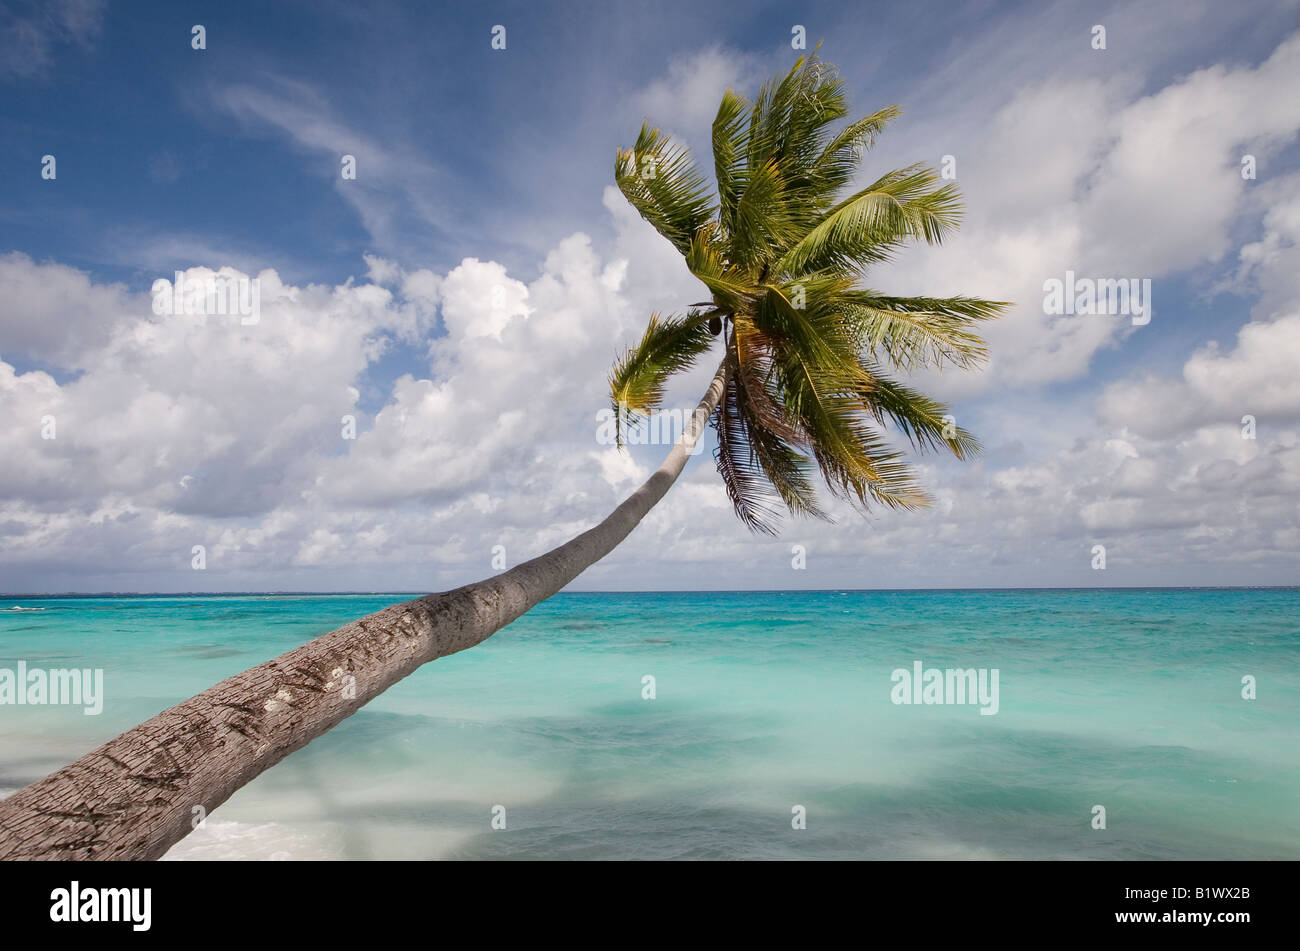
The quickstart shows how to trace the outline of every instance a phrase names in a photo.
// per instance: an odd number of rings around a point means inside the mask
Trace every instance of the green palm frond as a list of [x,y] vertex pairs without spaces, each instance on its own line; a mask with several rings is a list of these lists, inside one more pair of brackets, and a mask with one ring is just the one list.
[[945,448],[958,458],[966,458],[979,452],[980,444],[971,433],[955,425],[955,420],[944,405],[886,377],[874,370],[870,375],[870,380],[861,391],[864,407],[880,422],[890,419],[918,450]]
[[[792,514],[824,519],[829,518],[818,503],[815,486],[811,477],[810,458],[792,447],[777,436],[748,421],[747,428],[752,453],[767,482],[775,491],[787,510]],[[775,520],[772,521],[770,534],[775,534]]]
[[642,342],[616,363],[610,383],[616,407],[633,414],[658,407],[667,377],[687,367],[711,345],[710,321],[723,327],[724,393],[711,420],[717,435],[716,463],[736,515],[755,532],[774,532],[781,512],[825,518],[813,484],[818,475],[832,494],[866,511],[878,505],[909,510],[930,502],[891,434],[918,451],[944,450],[964,459],[980,450],[975,436],[958,427],[945,406],[894,378],[924,366],[975,369],[988,357],[977,325],[998,316],[1008,304],[971,297],[901,297],[860,286],[864,271],[891,259],[908,244],[939,244],[960,223],[961,205],[957,187],[920,164],[887,172],[868,186],[848,191],[865,153],[900,111],[894,105],[849,122],[843,82],[815,52],[761,87],[752,101],[728,90],[711,125],[716,202],[688,152],[645,125],[633,150],[618,152],[615,180],[634,208],[682,253],[688,270],[707,288],[710,300],[682,319],[653,317]]
[[743,161],[746,143],[743,134],[744,122],[749,102],[729,89],[723,96],[712,126],[712,143],[719,202],[719,221],[726,232],[734,231],[734,215],[740,190],[743,186],[744,170]]
[[745,273],[725,256],[727,249],[720,239],[720,227],[711,221],[697,231],[685,254],[686,265],[693,275],[708,288],[718,309],[727,314],[743,313],[751,307],[755,291]]
[[683,317],[652,315],[640,343],[616,361],[610,376],[610,392],[615,414],[617,446],[623,446],[623,425],[636,421],[641,414],[648,414],[662,405],[664,385],[670,376],[690,367],[699,356],[710,348],[714,338],[708,328],[709,313],[696,313]]
[[753,270],[773,260],[778,250],[797,237],[800,232],[796,221],[790,217],[791,207],[786,194],[786,183],[777,160],[769,160],[756,167],[747,167],[743,179],[744,187],[736,203],[732,218],[729,247],[733,259],[740,266]]
[[987,349],[981,337],[969,328],[972,324],[996,318],[1009,304],[965,297],[947,298],[905,298],[885,296],[866,290],[850,290],[842,296],[843,310],[853,319],[860,335],[859,344],[867,350],[880,353],[894,365],[906,370],[949,363],[964,369],[976,366],[987,358]]
[[888,123],[902,113],[898,106],[889,106],[849,124],[828,143],[812,166],[812,171],[822,183],[828,193],[832,193],[850,182],[857,171],[863,154],[874,145],[876,139]]
[[693,163],[688,149],[673,144],[670,137],[644,124],[632,151],[618,150],[615,164],[615,180],[622,193],[638,212],[680,251],[685,253],[696,230],[713,216],[715,210],[706,180]]
[[934,170],[917,165],[890,173],[866,188],[845,199],[826,213],[802,239],[787,250],[776,264],[778,273],[791,274],[834,268],[852,272],[890,259],[896,249],[909,240],[923,240],[932,244],[941,243],[943,236],[959,224],[961,206],[956,186],[952,183],[930,188],[940,178]]
[[860,395],[862,383],[851,370],[813,363],[795,354],[780,367],[781,383],[785,404],[796,416],[807,433],[812,452],[830,489],[839,496],[866,505],[870,499],[895,507],[911,508],[923,505],[925,501],[908,468],[901,461],[901,453],[889,447],[866,420]]

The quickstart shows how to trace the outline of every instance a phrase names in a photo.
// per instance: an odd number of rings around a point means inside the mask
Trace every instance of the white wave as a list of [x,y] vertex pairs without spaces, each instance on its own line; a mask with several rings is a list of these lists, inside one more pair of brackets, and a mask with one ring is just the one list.
[[209,818],[202,828],[195,829],[191,834],[171,848],[163,857],[163,861],[282,860],[330,860],[343,858],[342,836],[331,824],[289,825],[273,822],[216,821]]

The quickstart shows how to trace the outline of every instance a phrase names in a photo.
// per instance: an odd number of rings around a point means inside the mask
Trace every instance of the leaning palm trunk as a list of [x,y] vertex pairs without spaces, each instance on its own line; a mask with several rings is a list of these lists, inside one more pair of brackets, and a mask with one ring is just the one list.
[[390,607],[320,637],[299,648],[228,679],[124,733],[70,765],[0,801],[0,859],[157,859],[192,830],[194,817],[207,815],[260,773],[319,736],[427,662],[474,646],[558,591],[615,548],[672,486],[724,393],[727,375],[724,361],[681,436],[657,471],[600,524],[553,550],[490,579]]

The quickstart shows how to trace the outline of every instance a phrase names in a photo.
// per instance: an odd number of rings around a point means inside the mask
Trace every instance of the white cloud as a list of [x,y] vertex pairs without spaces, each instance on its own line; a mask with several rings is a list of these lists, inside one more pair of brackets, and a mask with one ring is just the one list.
[[[651,310],[678,312],[706,295],[673,250],[607,188],[614,238],[605,254],[582,232],[552,243],[535,273],[468,256],[444,275],[367,254],[365,279],[337,286],[289,285],[277,271],[261,269],[261,321],[153,317],[146,296],[94,282],[77,270],[16,255],[0,258],[4,358],[73,372],[70,378],[0,362],[0,558],[9,588],[440,588],[488,575],[494,544],[515,564],[593,524],[650,469],[665,446],[620,454],[595,440],[610,362],[639,335]],[[854,587],[921,585],[1263,582],[1290,579],[1300,541],[1300,394],[1293,379],[1300,331],[1294,248],[1300,225],[1293,177],[1241,184],[1232,151],[1245,143],[1271,157],[1298,125],[1292,105],[1250,107],[1268,85],[1294,81],[1294,40],[1262,67],[1207,68],[1140,98],[1132,78],[1050,80],[1013,95],[979,134],[963,130],[936,152],[955,152],[973,220],[951,247],[915,250],[871,282],[889,291],[1014,296],[1021,306],[989,334],[996,358],[988,375],[941,379],[948,394],[975,393],[989,455],[967,464],[926,459],[920,469],[941,503],[928,513],[857,516],[836,505],[837,524],[792,522],[779,540],[754,539],[736,522],[706,452],[696,458],[668,497],[618,551],[581,581],[602,587]],[[1136,332],[1113,321],[1045,319],[1040,306],[1044,278],[1106,266],[1170,277],[1221,259],[1235,268],[1226,287],[1260,297],[1250,324],[1222,329],[1220,344],[1190,343],[1180,374],[1147,374],[1050,400],[1038,386],[1083,377],[1097,352]],[[226,101],[237,116],[284,130],[315,154],[346,140],[379,176],[399,169],[334,123],[307,89],[270,95],[244,90]],[[639,105],[683,115],[686,124],[705,120],[727,75],[746,67],[709,50],[651,87]],[[359,407],[363,376],[397,343],[428,345],[427,366],[390,382],[373,416]],[[692,407],[714,369],[707,361],[670,391],[669,406]],[[1181,152],[1162,179],[1138,159],[1168,150]],[[1108,574],[1100,579],[1089,567],[1094,543],[1109,548]],[[208,574],[189,571],[191,545],[208,546]],[[790,544],[806,545],[807,573],[790,568]],[[1258,439],[1241,439],[1239,417],[1257,415]],[[57,440],[39,438],[44,415],[58,420]],[[357,417],[358,439],[342,439],[342,416]],[[1203,185],[1203,203],[1185,200]]]
[[24,357],[32,361],[57,366],[68,366],[104,344],[130,307],[130,298],[123,286],[94,284],[85,273],[67,266],[51,263],[39,268],[25,254],[14,252],[0,256],[0,298],[5,304],[0,310],[0,335],[7,355]]
[[[16,256],[4,261],[15,314],[28,317],[52,306],[69,314],[117,314],[111,328],[73,348],[54,333],[40,339],[37,356],[66,352],[75,377],[62,383],[38,369],[22,374],[0,361],[0,389],[7,410],[0,425],[0,523],[7,537],[3,561],[38,573],[52,562],[105,574],[186,571],[192,544],[208,545],[209,570],[218,587],[256,583],[228,579],[373,564],[449,564],[464,569],[499,541],[530,555],[563,532],[580,530],[616,503],[643,463],[601,449],[595,412],[605,404],[605,377],[614,354],[639,334],[647,314],[626,296],[627,259],[601,260],[585,235],[576,234],[556,244],[531,283],[512,278],[500,264],[468,258],[444,276],[367,256],[368,281],[334,287],[285,285],[273,270],[260,272],[261,319],[248,327],[235,318],[154,316],[148,296],[95,284],[73,269]],[[359,378],[396,340],[429,340],[428,379],[400,376],[373,418],[358,408]],[[57,439],[41,439],[41,419],[48,415],[57,421]],[[358,438],[342,439],[344,415],[357,418]],[[200,281],[213,273],[194,267],[185,280]]]
[[[1004,386],[1032,386],[1082,378],[1101,349],[1121,344],[1131,333],[1155,333],[1181,318],[1165,304],[1167,281],[1194,268],[1211,266],[1224,259],[1242,222],[1266,210],[1251,193],[1259,184],[1242,180],[1239,159],[1247,150],[1265,162],[1300,133],[1300,99],[1276,95],[1276,90],[1300,86],[1300,33],[1287,39],[1260,66],[1209,65],[1146,95],[1137,95],[1139,77],[1120,72],[1110,78],[1060,77],[1022,87],[997,107],[992,121],[945,130],[930,126],[904,140],[907,148],[925,140],[937,166],[941,154],[953,154],[969,217],[962,230],[941,248],[909,249],[896,264],[871,277],[873,285],[904,292],[968,293],[1017,302],[987,333],[993,353],[989,375],[932,378],[928,382],[941,392],[955,397]],[[1043,282],[1063,278],[1068,269],[1080,277],[1153,278],[1153,324],[1137,330],[1125,318],[1052,318],[1043,313]],[[1267,213],[1268,234],[1294,233],[1294,187],[1279,181],[1271,193],[1286,204]],[[1268,237],[1243,251],[1242,275],[1258,257],[1281,253]]]
[[694,133],[690,138],[693,145],[708,150],[709,138],[701,133],[710,127],[723,94],[729,87],[748,96],[765,77],[761,75],[753,58],[718,46],[713,46],[689,55],[679,56],[670,61],[666,75],[650,84],[633,98],[631,111],[669,130],[675,130],[684,135]]
[[[310,85],[281,76],[271,76],[260,86],[240,82],[213,91],[210,106],[235,118],[250,132],[281,134],[318,161],[322,176],[333,182],[336,192],[355,210],[363,226],[379,246],[391,251],[402,249],[400,220],[407,214],[441,231],[451,230],[458,217],[450,211],[445,196],[456,194],[457,188],[439,166],[395,143],[379,141],[338,119],[324,97]],[[344,179],[341,173],[343,156],[353,156],[355,178]]]
[[1098,403],[1102,419],[1111,425],[1124,426],[1145,435],[1160,436],[1183,431],[1190,425],[1214,421],[1239,425],[1246,414],[1255,417],[1258,424],[1293,423],[1300,419],[1300,376],[1295,371],[1300,362],[1300,312],[1269,322],[1252,322],[1241,328],[1234,349],[1225,353],[1216,341],[1210,341],[1189,358],[1178,381],[1150,377],[1115,383],[1104,390]]

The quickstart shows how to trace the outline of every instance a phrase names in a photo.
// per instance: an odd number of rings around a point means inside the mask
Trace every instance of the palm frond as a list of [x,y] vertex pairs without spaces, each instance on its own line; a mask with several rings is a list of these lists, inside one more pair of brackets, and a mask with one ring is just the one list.
[[710,348],[713,338],[708,329],[708,314],[695,313],[684,317],[652,315],[641,341],[616,361],[610,376],[610,394],[616,419],[616,442],[620,448],[623,444],[623,426],[662,406],[664,386],[668,377],[690,367],[699,356]]
[[896,106],[890,106],[848,124],[828,143],[812,165],[812,171],[828,194],[833,194],[850,181],[858,169],[863,153],[874,145],[876,139],[888,123],[901,114],[901,109]]
[[980,444],[972,434],[956,425],[946,406],[888,378],[873,366],[866,371],[870,381],[861,389],[864,407],[880,422],[890,419],[918,450],[945,448],[958,458],[963,459],[980,452]]
[[735,210],[743,184],[745,147],[744,122],[750,104],[746,100],[729,89],[723,96],[712,126],[712,143],[719,202],[719,222],[726,233],[733,232]]
[[745,420],[739,406],[740,399],[734,376],[729,374],[724,394],[713,419],[717,437],[717,447],[714,454],[716,465],[735,514],[754,533],[776,535],[781,510],[775,505],[766,475],[754,457]]
[[729,248],[736,264],[755,272],[775,258],[777,251],[799,236],[798,224],[789,217],[790,204],[787,199],[786,186],[779,164],[774,160],[769,160],[757,167],[748,167],[743,177],[743,188],[738,197],[732,219]]
[[693,275],[707,286],[719,310],[728,313],[741,312],[751,306],[754,290],[745,274],[726,257],[726,247],[720,242],[720,230],[716,223],[711,222],[698,229],[685,254],[685,263]]
[[706,179],[694,164],[687,148],[676,145],[659,130],[644,124],[632,151],[618,150],[615,164],[615,180],[621,192],[639,213],[680,251],[685,253],[696,230],[713,216],[715,210]]
[[[726,386],[711,421],[718,433],[715,460],[736,515],[756,532],[774,532],[780,512],[825,518],[814,487],[818,474],[830,493],[865,511],[879,505],[907,510],[930,504],[902,450],[944,450],[964,459],[980,449],[974,436],[958,426],[946,407],[891,375],[929,366],[978,367],[988,356],[977,325],[999,315],[1007,304],[970,297],[900,297],[861,287],[862,273],[914,243],[939,244],[960,222],[959,190],[921,163],[887,172],[870,185],[845,195],[865,153],[900,110],[893,105],[848,123],[843,81],[815,52],[760,87],[752,102],[728,89],[711,125],[717,204],[686,152],[656,130],[644,126],[633,150],[618,153],[616,181],[637,210],[681,251],[689,271],[707,287],[710,300],[685,318],[653,318],[644,341],[615,365],[610,394],[624,410],[647,412],[661,401],[664,381],[708,348],[707,321],[727,329],[723,340]],[[647,158],[654,177],[639,172]]]
[[934,170],[918,165],[890,173],[834,206],[804,237],[781,256],[774,269],[778,274],[791,274],[833,268],[852,272],[890,259],[897,248],[909,240],[922,240],[935,245],[960,222],[959,192],[954,182],[931,188],[939,178]]
[[982,338],[971,329],[973,324],[997,318],[1008,303],[966,297],[930,298],[885,296],[873,291],[852,289],[839,294],[843,307],[858,329],[860,347],[882,356],[894,365],[906,370],[949,364],[965,369],[980,365],[987,357],[987,348]]

